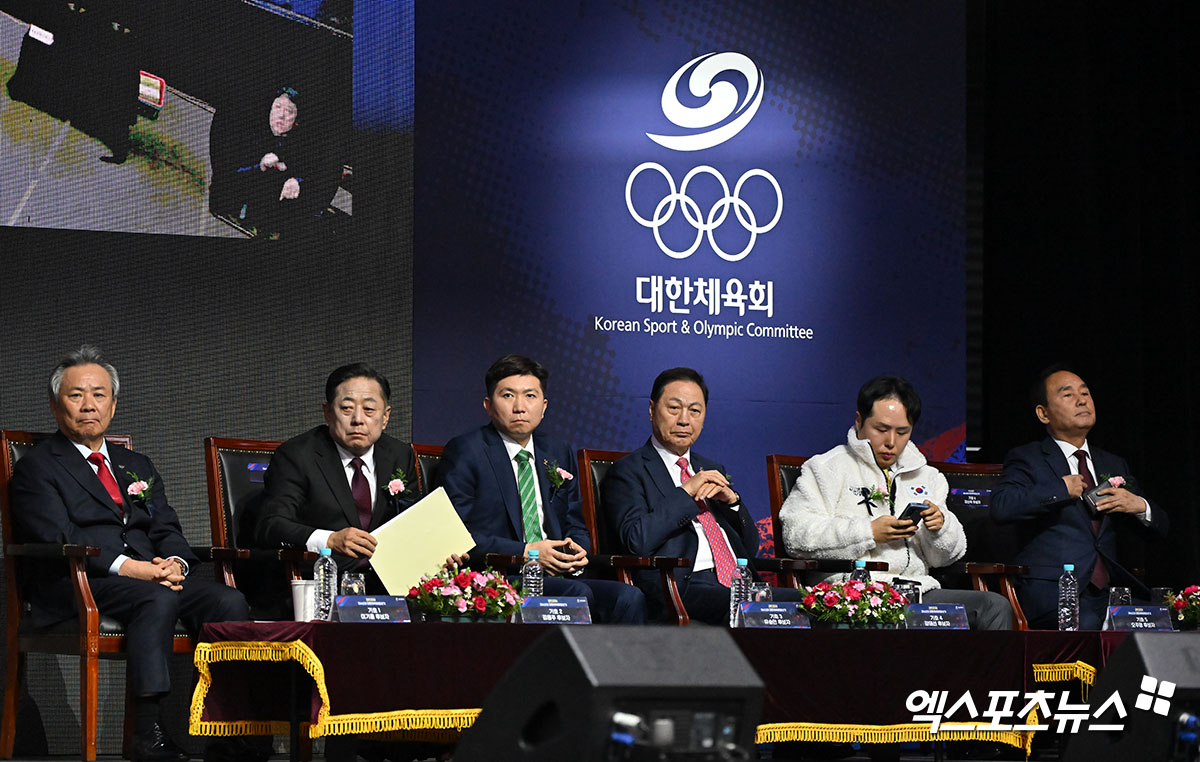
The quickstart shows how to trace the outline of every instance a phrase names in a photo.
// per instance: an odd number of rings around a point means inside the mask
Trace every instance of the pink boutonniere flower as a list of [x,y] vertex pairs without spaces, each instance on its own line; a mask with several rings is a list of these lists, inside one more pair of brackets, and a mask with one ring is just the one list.
[[555,489],[560,488],[566,481],[574,478],[573,474],[560,467],[556,462],[552,462],[547,460],[543,460],[544,468],[551,485]]
[[1121,476],[1113,476],[1108,479],[1109,484],[1114,488],[1119,487],[1125,484],[1126,480]]
[[127,495],[136,500],[144,503],[149,500],[149,491],[154,480],[152,477],[149,481],[141,479],[136,473],[130,472],[125,473],[132,479],[132,483],[127,487],[126,491]]
[[406,490],[407,486],[407,478],[402,469],[397,468],[391,475],[387,483],[385,488],[389,495],[393,497],[398,495]]

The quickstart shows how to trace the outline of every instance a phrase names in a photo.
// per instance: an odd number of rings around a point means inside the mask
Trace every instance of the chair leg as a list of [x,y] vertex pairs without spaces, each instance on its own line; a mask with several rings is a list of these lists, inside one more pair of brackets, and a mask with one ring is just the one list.
[[19,703],[20,681],[24,666],[24,656],[20,653],[18,644],[14,639],[10,639],[8,645],[4,691],[2,724],[0,724],[0,759],[11,759],[14,751],[17,711]]
[[94,653],[80,655],[80,696],[82,759],[86,762],[95,762],[97,754],[98,720],[98,656]]

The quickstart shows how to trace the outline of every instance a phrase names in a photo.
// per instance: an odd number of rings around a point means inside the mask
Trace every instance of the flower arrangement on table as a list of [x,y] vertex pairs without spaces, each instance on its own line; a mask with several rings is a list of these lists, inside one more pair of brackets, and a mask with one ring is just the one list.
[[434,575],[424,575],[418,584],[410,589],[407,600],[424,612],[446,617],[507,618],[517,611],[522,598],[503,575],[488,567],[481,572],[455,566],[448,569],[443,569]]
[[1172,616],[1186,628],[1193,629],[1200,625],[1200,586],[1192,585],[1175,594],[1168,594],[1166,600]]
[[902,620],[905,608],[910,601],[887,583],[879,581],[867,582],[853,580],[836,583],[822,582],[804,590],[803,607],[814,620],[830,623],[839,623],[855,625],[896,624]]

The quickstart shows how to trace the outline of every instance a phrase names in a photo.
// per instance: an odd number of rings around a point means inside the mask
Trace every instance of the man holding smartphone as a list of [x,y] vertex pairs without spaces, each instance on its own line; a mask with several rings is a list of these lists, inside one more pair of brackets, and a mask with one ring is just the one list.
[[943,510],[949,488],[944,476],[929,464],[910,438],[921,413],[921,401],[911,383],[900,377],[880,376],[867,382],[859,391],[854,426],[848,431],[846,443],[808,460],[780,512],[786,552],[797,558],[858,559],[887,562],[889,572],[873,572],[872,577],[891,583],[900,578],[920,584],[924,603],[956,603],[964,605],[972,629],[1012,629],[1012,609],[999,594],[969,590],[943,590],[928,570],[954,563],[966,552],[966,540],[962,525],[952,513]]

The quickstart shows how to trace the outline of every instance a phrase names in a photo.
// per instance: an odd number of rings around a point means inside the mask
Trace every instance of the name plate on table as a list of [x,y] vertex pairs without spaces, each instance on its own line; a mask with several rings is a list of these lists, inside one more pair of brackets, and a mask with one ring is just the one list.
[[592,624],[586,597],[528,597],[522,603],[520,609],[522,623],[557,624]]
[[1173,631],[1173,626],[1168,608],[1160,606],[1131,606],[1109,607],[1103,629],[1118,631]]
[[794,628],[807,629],[811,627],[807,614],[799,610],[799,604],[795,602],[741,602],[740,605],[743,622],[742,626],[746,628]]
[[964,605],[959,604],[912,604],[907,606],[904,614],[905,628],[910,629],[955,629],[964,630],[969,629],[968,620]]
[[336,601],[337,622],[389,622],[404,623],[411,622],[411,617],[404,597],[381,595],[379,596],[339,596]]

